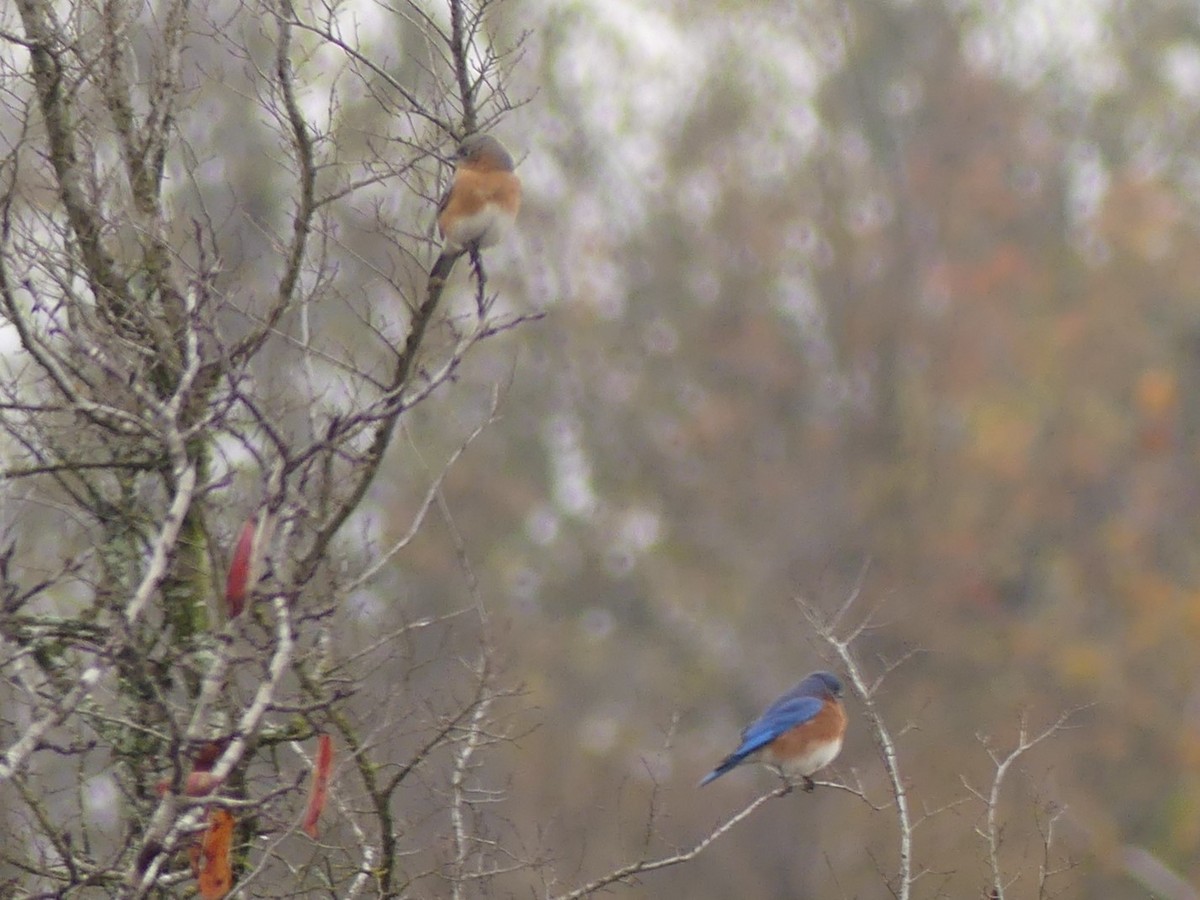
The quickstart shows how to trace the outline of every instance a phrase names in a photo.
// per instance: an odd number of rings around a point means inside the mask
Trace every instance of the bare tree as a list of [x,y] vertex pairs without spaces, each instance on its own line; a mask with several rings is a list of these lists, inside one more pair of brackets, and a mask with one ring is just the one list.
[[[446,387],[473,346],[522,322],[495,314],[478,266],[474,302],[457,303],[424,275],[434,250],[427,232],[447,150],[467,133],[491,127],[511,107],[502,84],[514,48],[497,46],[486,28],[493,2],[400,3],[371,31],[341,4],[52,2],[22,0],[4,22],[3,160],[0,164],[0,318],[6,343],[0,425],[3,435],[0,788],[6,835],[0,855],[0,879],[23,896],[144,896],[204,875],[209,860],[186,861],[214,810],[229,809],[238,823],[229,876],[258,896],[321,888],[337,896],[400,894],[422,879],[448,880],[455,894],[489,869],[477,841],[485,830],[472,759],[505,733],[495,707],[510,691],[499,681],[479,603],[401,624],[351,653],[336,637],[349,598],[379,578],[406,538],[389,548],[359,548],[346,536],[369,520],[371,492],[405,415]],[[475,646],[445,690],[397,700],[395,689],[417,665],[413,635],[466,628]],[[332,735],[338,748],[337,837],[326,846],[298,833],[316,735]],[[396,794],[416,781],[424,808],[397,819]],[[234,537],[248,520],[237,585],[225,586]],[[442,473],[435,472],[409,533],[436,504]],[[401,60],[382,50],[394,43],[413,51]],[[452,837],[450,851],[428,837],[440,830]],[[372,669],[393,680],[366,689]]]

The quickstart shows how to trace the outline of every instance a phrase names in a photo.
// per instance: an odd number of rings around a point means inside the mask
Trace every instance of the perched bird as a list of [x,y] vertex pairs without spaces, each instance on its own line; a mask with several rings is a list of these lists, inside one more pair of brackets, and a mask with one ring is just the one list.
[[445,242],[443,249],[431,271],[431,278],[446,278],[458,258],[464,253],[497,244],[514,222],[521,203],[521,182],[514,172],[513,158],[496,138],[486,134],[474,134],[466,138],[458,149],[453,179],[439,205],[437,220],[439,231]]
[[702,787],[744,762],[760,761],[775,769],[785,780],[802,779],[805,789],[811,791],[814,786],[811,776],[834,760],[841,749],[848,719],[841,701],[842,684],[832,673],[815,671],[769,706],[760,717],[744,729],[740,746],[700,781]]

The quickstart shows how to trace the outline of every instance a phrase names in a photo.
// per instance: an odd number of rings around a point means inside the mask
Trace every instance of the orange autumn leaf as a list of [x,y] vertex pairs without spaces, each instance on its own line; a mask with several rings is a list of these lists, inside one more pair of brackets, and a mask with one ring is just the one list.
[[[184,785],[184,795],[191,797],[201,797],[210,793],[218,786],[219,781],[213,777],[211,773],[206,771],[193,771],[186,777]],[[167,779],[162,779],[155,784],[155,790],[158,796],[162,797],[169,793],[171,788],[171,781]]]
[[[190,797],[204,796],[212,792],[220,783],[210,772],[228,745],[230,740],[227,736],[205,742],[199,747],[193,759],[193,768],[184,781],[183,793]],[[168,779],[162,779],[154,786],[159,797],[165,796],[171,789],[172,782]]]
[[198,881],[200,897],[204,900],[221,900],[230,890],[233,882],[231,856],[235,819],[230,811],[223,809],[212,809],[209,813],[209,825],[201,837],[197,851],[193,855],[193,865]]
[[255,521],[252,517],[244,525],[236,545],[228,573],[225,596],[228,614],[231,619],[237,617],[243,610],[249,584],[256,529]]
[[184,791],[187,796],[196,797],[207,795],[213,791],[221,783],[210,772],[229,744],[229,737],[223,737],[207,742],[198,749],[193,761],[193,770],[186,778]]
[[186,796],[193,797],[205,796],[213,791],[219,783],[209,771],[194,771],[187,776],[184,791]]
[[317,836],[317,823],[326,802],[328,791],[328,786],[332,765],[333,754],[331,737],[323,733],[319,738],[318,748],[313,770],[313,776],[309,800],[303,824],[304,831],[314,840]]
[[206,772],[211,770],[230,743],[230,738],[226,736],[207,741],[199,747],[193,759],[193,770]]

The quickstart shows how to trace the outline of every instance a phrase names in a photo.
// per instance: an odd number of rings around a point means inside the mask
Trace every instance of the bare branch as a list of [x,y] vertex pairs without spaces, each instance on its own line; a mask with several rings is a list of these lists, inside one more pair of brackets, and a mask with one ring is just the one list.
[[[0,782],[12,778],[24,761],[36,748],[49,729],[65,721],[90,694],[113,663],[113,658],[124,643],[124,638],[117,632],[108,642],[96,660],[80,676],[77,684],[47,713],[24,730],[22,737],[7,749],[0,764]],[[151,557],[141,582],[124,611],[126,627],[132,627],[145,610],[147,604],[166,576],[168,557],[174,547],[195,488],[195,470],[190,464],[185,466],[179,476],[176,494],[172,504],[165,516],[157,538],[153,544]]]
[[913,823],[909,805],[908,787],[902,774],[896,741],[883,717],[876,700],[880,679],[868,679],[851,645],[872,619],[869,614],[858,625],[842,631],[841,626],[860,596],[862,576],[859,582],[833,618],[826,618],[816,606],[798,598],[797,603],[816,635],[833,650],[841,663],[853,692],[864,708],[875,742],[879,748],[894,800],[899,842],[898,864],[894,892],[898,900],[908,900],[917,875],[913,866]]
[[490,686],[489,662],[485,649],[479,661],[475,675],[480,685],[480,696],[472,711],[466,727],[466,733],[460,740],[454,753],[450,779],[451,795],[450,813],[455,850],[453,864],[452,893],[456,900],[461,900],[468,873],[467,862],[472,849],[466,821],[466,808],[471,802],[464,782],[472,768],[472,759],[480,748],[483,738],[483,728],[494,698]]
[[662,857],[641,859],[616,869],[587,883],[581,887],[566,893],[552,896],[552,900],[575,900],[602,891],[615,884],[629,884],[635,882],[640,875],[653,871],[678,865],[693,860],[710,846],[740,823],[750,817],[758,808],[771,799],[784,796],[792,791],[792,786],[784,784],[760,796],[738,812],[725,820],[689,849]]
[[235,362],[253,355],[261,348],[284,314],[293,305],[316,210],[315,199],[317,168],[313,143],[309,128],[297,100],[291,56],[292,46],[292,23],[295,18],[291,0],[278,0],[275,17],[278,34],[276,42],[275,71],[277,86],[282,98],[294,154],[299,167],[297,207],[293,215],[292,235],[288,247],[275,301],[260,327],[240,342],[230,355]]
[[[999,816],[1000,794],[1007,776],[1012,766],[1031,750],[1067,727],[1070,719],[1079,713],[1079,708],[1063,714],[1059,719],[1037,734],[1030,734],[1024,716],[1020,720],[1016,743],[1009,751],[1003,752],[994,748],[985,736],[978,736],[980,742],[986,749],[995,767],[993,779],[986,795],[974,788],[963,778],[963,783],[970,793],[985,804],[985,827],[975,829],[987,846],[991,878],[991,891],[996,900],[1004,900],[1007,885],[1002,875],[1000,852],[1002,832]],[[1043,866],[1042,873],[1048,869]]]

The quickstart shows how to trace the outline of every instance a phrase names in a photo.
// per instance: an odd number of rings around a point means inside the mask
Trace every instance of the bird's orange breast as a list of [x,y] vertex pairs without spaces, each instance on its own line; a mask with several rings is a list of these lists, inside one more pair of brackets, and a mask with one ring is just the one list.
[[470,168],[463,168],[456,174],[453,187],[446,204],[438,216],[439,229],[443,237],[463,243],[476,239],[478,235],[465,235],[458,233],[458,224],[478,219],[480,214],[492,208],[497,213],[511,220],[517,214],[520,204],[520,180],[513,172],[496,169],[478,171]]
[[781,734],[764,749],[764,758],[782,767],[807,776],[828,764],[840,750],[848,719],[841,703],[826,703],[812,719]]

